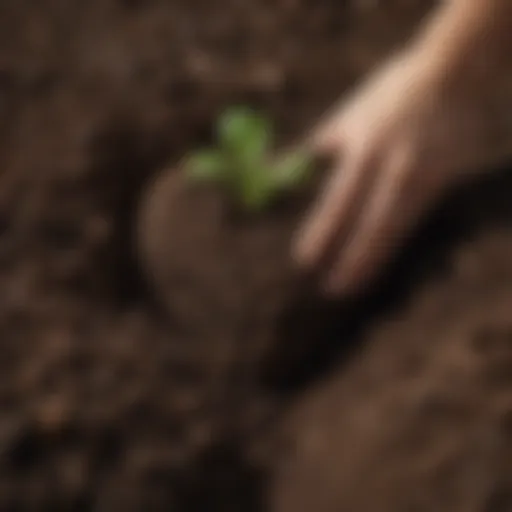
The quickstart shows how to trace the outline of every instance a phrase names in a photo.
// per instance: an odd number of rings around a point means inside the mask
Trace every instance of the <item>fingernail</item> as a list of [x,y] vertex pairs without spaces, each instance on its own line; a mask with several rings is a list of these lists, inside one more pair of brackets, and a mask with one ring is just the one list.
[[310,252],[304,245],[302,241],[293,248],[292,255],[295,264],[300,267],[304,268],[308,268],[312,266],[312,258]]
[[310,248],[311,246],[309,238],[311,238],[307,230],[302,229],[296,233],[292,241],[292,256],[296,263],[301,266],[307,266],[311,257],[311,252]]

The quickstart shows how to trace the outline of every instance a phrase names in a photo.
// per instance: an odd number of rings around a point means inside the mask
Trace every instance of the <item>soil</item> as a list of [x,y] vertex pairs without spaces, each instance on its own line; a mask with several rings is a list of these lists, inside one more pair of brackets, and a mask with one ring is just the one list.
[[[239,268],[251,268],[249,287],[230,274],[236,293],[246,294],[253,324],[247,326],[220,267],[211,264],[199,273],[217,313],[211,336],[202,331],[200,311],[213,317],[214,309],[184,309],[185,327],[160,306],[162,300],[137,251],[135,225],[144,191],[190,149],[211,141],[211,122],[226,105],[243,102],[270,112],[279,127],[282,144],[297,138],[357,79],[407,39],[432,2],[395,0],[383,3],[330,0],[289,0],[252,2],[191,0],[93,0],[89,1],[27,0],[0,3],[0,345],[0,510],[195,511],[407,510],[502,511],[511,509],[511,351],[512,255],[510,176],[497,171],[452,195],[410,241],[388,274],[358,302],[331,304],[300,296],[289,304],[285,251],[293,215],[253,228],[265,241],[263,255],[248,249]],[[251,285],[260,286],[258,270],[270,277],[262,295],[276,288],[276,306],[252,299]],[[182,218],[188,233],[207,228],[192,221],[216,206],[202,199],[195,213]],[[169,240],[162,234],[161,255],[180,258],[185,254],[163,244]],[[247,230],[241,226],[229,241],[244,249]]]

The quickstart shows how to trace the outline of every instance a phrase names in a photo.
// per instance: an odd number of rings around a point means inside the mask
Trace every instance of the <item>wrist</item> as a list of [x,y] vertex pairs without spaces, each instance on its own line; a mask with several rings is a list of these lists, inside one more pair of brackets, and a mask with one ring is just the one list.
[[508,0],[453,0],[443,4],[424,24],[413,44],[417,55],[436,70],[442,72],[448,68],[453,76],[461,73],[469,78],[477,78],[484,71],[488,77],[489,70],[501,68],[509,62],[512,49],[512,2]]

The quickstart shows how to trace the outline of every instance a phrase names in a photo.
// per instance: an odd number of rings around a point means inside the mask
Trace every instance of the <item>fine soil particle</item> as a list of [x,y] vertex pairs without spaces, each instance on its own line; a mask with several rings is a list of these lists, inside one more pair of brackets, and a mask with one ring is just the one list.
[[[512,275],[510,177],[498,174],[455,195],[410,243],[388,275],[357,303],[331,304],[291,293],[287,244],[298,219],[294,210],[250,226],[220,228],[215,197],[204,197],[181,217],[183,231],[146,225],[160,263],[155,267],[141,261],[135,225],[144,195],[153,185],[165,199],[161,170],[174,165],[189,150],[210,142],[214,117],[229,104],[244,103],[266,110],[280,128],[279,145],[298,139],[345,90],[409,36],[433,1],[280,0],[247,2],[194,0],[1,1],[0,6],[0,487],[0,510],[145,511],[290,511],[311,502],[317,510],[449,510],[502,511],[510,509],[511,412],[509,339]],[[182,279],[170,289],[161,272],[172,259],[183,267]],[[218,254],[214,238],[222,233],[228,243]],[[169,297],[180,298],[169,311]]]

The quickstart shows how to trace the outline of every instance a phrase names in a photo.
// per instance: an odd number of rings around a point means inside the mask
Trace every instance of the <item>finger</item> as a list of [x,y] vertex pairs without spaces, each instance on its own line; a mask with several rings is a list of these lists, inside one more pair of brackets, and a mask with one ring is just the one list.
[[342,146],[345,138],[343,132],[343,124],[342,117],[339,113],[336,112],[330,113],[322,120],[309,136],[306,141],[306,145],[314,152],[320,155],[327,155],[337,153]]
[[[419,216],[421,208],[421,201],[413,202],[405,187],[406,173],[406,167],[397,167],[387,171],[381,175],[374,189],[372,197],[367,209],[363,214],[357,226],[345,244],[340,247],[339,258],[329,273],[325,285],[326,292],[331,295],[346,295],[355,292],[357,288],[366,283],[376,275],[397,247],[401,239]],[[395,165],[401,165],[395,160]],[[407,165],[405,160],[402,165]]]
[[370,161],[366,162],[356,158],[354,162],[348,163],[345,169],[337,169],[328,181],[316,202],[305,223],[300,229],[292,249],[295,260],[301,266],[308,268],[318,265],[329,250],[335,239],[342,236],[355,214],[361,198],[370,187],[373,177],[369,171],[373,168]]

